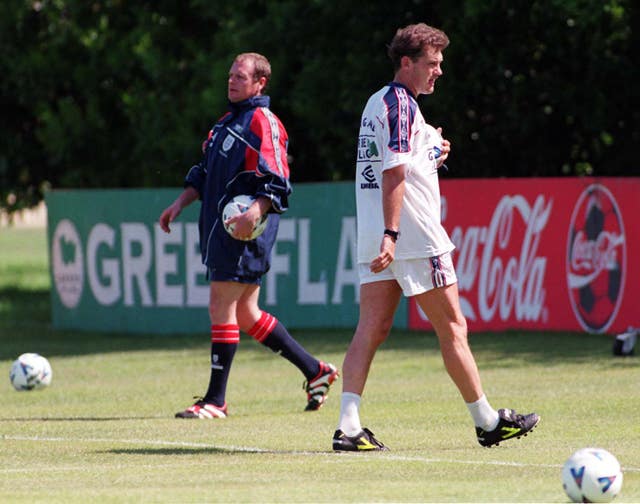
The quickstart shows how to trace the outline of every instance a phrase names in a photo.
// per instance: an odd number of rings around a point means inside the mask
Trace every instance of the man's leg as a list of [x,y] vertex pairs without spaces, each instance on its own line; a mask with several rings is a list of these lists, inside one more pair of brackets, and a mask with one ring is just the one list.
[[237,313],[240,329],[247,333],[257,341],[289,361],[301,371],[307,380],[306,389],[308,397],[305,411],[314,411],[320,409],[326,399],[331,385],[337,378],[339,374],[335,366],[318,360],[293,338],[282,323],[273,315],[261,310],[258,305],[259,291],[259,285],[249,285],[243,293],[237,305]]
[[358,325],[345,357],[343,365],[343,387],[339,423],[333,439],[333,449],[340,451],[364,451],[386,449],[383,445],[375,439],[371,432],[361,426],[359,415],[359,405],[372,362],[378,347],[385,341],[390,331],[402,291],[394,279],[360,285],[360,312]]
[[468,344],[466,322],[460,307],[457,283],[440,288],[436,288],[416,296],[415,299],[433,326],[439,340],[442,355],[447,371],[467,403],[473,403],[482,397],[483,393],[480,376],[474,357]]
[[441,352],[448,373],[460,392],[477,426],[487,430],[494,430],[499,420],[498,412],[491,407],[483,391],[479,373],[475,359],[468,344],[466,321],[460,307],[457,283],[443,287],[436,288],[416,296],[417,302],[432,324],[439,340]]
[[442,354],[446,369],[460,392],[474,421],[478,440],[481,445],[487,447],[495,445],[504,440],[524,436],[536,426],[540,417],[534,413],[523,415],[517,413],[513,410],[502,409],[497,411],[491,407],[483,391],[480,376],[475,359],[468,344],[466,321],[461,311],[457,283],[443,287],[436,288],[416,296],[416,300],[431,322],[438,337]]
[[360,285],[360,308],[358,324],[353,338],[346,353],[342,369],[343,377],[343,392],[352,393],[362,395],[368,375],[371,363],[379,345],[385,341],[393,324],[393,320],[401,295],[401,290],[395,280],[388,280]]
[[301,370],[307,379],[313,378],[319,372],[319,361],[305,350],[290,334],[276,317],[260,309],[258,303],[260,287],[256,285],[249,285],[244,292],[237,305],[237,312],[240,329],[274,352],[280,354]]
[[202,399],[184,411],[176,414],[177,418],[223,418],[227,416],[226,395],[226,388],[232,362],[239,343],[239,328],[236,316],[236,305],[247,285],[234,282],[212,281],[210,285],[210,293],[209,312],[211,323],[211,364],[210,379],[207,391]]

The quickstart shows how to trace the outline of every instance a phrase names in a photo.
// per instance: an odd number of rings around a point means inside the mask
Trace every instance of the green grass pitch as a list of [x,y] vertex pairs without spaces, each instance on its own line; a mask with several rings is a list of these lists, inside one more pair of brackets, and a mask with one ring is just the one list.
[[[478,446],[469,414],[443,367],[434,334],[395,330],[376,356],[363,401],[361,419],[392,451],[372,454],[336,454],[331,451],[331,438],[337,423],[341,382],[337,381],[325,407],[317,412],[303,412],[306,397],[302,389],[303,376],[289,364],[242,334],[228,389],[230,417],[221,421],[177,420],[172,415],[190,404],[194,395],[203,394],[208,378],[209,334],[168,336],[109,334],[51,330],[50,324],[46,242],[43,230],[0,230],[0,378],[0,454],[0,502],[567,502],[560,479],[561,466],[575,449],[599,445],[616,455],[624,469],[624,484],[616,502],[640,502],[640,358],[615,358],[611,352],[611,337],[573,333],[512,332],[473,334],[470,339],[490,402],[495,407],[511,407],[524,412],[537,411],[543,419],[532,435],[487,450]],[[16,393],[8,381],[10,362],[27,350],[48,356],[54,371],[52,387],[41,391]],[[298,340],[319,357],[340,366],[352,331],[294,331]]]

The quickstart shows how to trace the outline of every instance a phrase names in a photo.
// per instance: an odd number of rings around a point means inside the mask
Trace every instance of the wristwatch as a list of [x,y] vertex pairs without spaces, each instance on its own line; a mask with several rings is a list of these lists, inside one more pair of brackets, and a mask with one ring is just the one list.
[[382,234],[390,236],[393,240],[395,242],[397,241],[399,234],[399,232],[386,228],[388,229],[384,229],[384,233]]

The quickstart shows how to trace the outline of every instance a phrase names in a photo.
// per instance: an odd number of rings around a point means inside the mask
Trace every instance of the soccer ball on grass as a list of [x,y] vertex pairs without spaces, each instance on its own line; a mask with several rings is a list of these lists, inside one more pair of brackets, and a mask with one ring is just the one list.
[[52,377],[52,370],[49,361],[44,357],[36,353],[23,353],[13,362],[10,373],[10,380],[14,388],[19,391],[27,391],[44,388],[50,385]]
[[612,454],[602,448],[584,448],[574,453],[565,463],[562,470],[562,481],[565,492],[573,502],[585,502],[600,503],[609,502],[614,499],[621,489],[623,478],[619,462]]
[[[235,228],[235,224],[226,224],[226,221],[233,216],[246,212],[248,208],[252,205],[255,200],[252,196],[244,195],[238,195],[225,205],[222,216],[225,229],[231,236]],[[268,215],[263,215],[254,228],[249,240],[253,240],[262,234],[266,227],[268,220]]]

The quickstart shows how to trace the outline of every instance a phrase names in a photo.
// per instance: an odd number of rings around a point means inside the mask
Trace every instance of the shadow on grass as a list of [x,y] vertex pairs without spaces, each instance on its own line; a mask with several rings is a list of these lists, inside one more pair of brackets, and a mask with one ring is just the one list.
[[[198,349],[208,352],[210,339],[206,329],[200,334],[136,334],[70,330],[53,330],[50,320],[50,295],[48,290],[28,290],[16,288],[0,288],[0,360],[12,360],[24,352],[37,352],[47,356],[73,356],[117,352],[152,350],[163,351]],[[565,362],[589,363],[604,367],[640,367],[640,359],[634,356],[623,358],[612,356],[613,339],[607,336],[573,332],[506,331],[494,333],[470,333],[470,345],[481,367],[520,367],[529,363],[552,365]],[[353,335],[353,329],[315,329],[291,329],[292,335],[309,351],[320,358],[329,354],[343,356]],[[396,352],[440,352],[436,335],[430,331],[413,331],[394,329],[380,350]],[[271,358],[272,353],[243,334],[241,338],[242,351],[264,352],[265,358]]]
[[159,416],[137,416],[115,417],[38,417],[24,417],[0,418],[0,422],[76,422],[103,422],[110,421],[149,420],[164,419],[167,417],[158,415]]
[[48,324],[50,320],[50,294],[48,290],[30,290],[12,286],[0,288],[0,328],[13,325],[18,327],[22,325],[35,323]]
[[185,455],[190,456],[204,454],[258,454],[281,453],[284,452],[245,448],[227,448],[210,446],[212,447],[187,447],[165,448],[151,448],[129,449],[115,449],[99,451],[96,453],[103,454],[130,455],[138,455],[142,456],[157,455],[164,456]]

